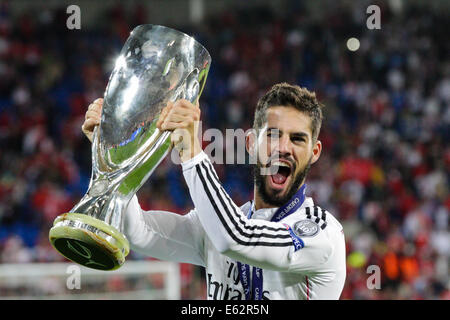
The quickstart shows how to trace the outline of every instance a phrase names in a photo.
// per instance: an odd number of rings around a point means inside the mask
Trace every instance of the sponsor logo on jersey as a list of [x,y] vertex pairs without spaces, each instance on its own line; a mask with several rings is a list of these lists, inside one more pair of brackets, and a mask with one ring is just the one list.
[[[229,260],[225,260],[228,265],[228,271],[225,278],[221,279],[216,279],[213,274],[206,272],[207,290],[207,298],[211,300],[245,300],[246,297],[243,288],[243,286],[240,280],[238,266],[236,262]],[[261,297],[262,300],[270,300],[270,292],[267,290],[263,290]],[[257,292],[258,296],[262,293]]]

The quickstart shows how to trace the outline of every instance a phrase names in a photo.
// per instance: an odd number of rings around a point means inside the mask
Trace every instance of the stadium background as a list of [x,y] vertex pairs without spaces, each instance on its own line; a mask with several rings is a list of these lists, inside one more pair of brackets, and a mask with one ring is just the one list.
[[[320,161],[313,166],[307,181],[309,195],[338,218],[344,226],[347,244],[348,275],[341,299],[450,299],[449,274],[450,240],[448,218],[450,208],[449,183],[450,70],[448,33],[449,3],[445,1],[248,1],[126,1],[0,1],[0,265],[63,262],[63,258],[52,249],[48,241],[48,231],[55,217],[71,208],[86,191],[90,177],[91,163],[90,144],[80,130],[86,108],[92,100],[103,95],[115,56],[120,50],[131,29],[143,23],[161,24],[176,28],[194,36],[210,51],[213,62],[201,101],[203,128],[250,128],[257,99],[274,83],[284,81],[299,84],[315,91],[326,106],[321,138],[324,148]],[[179,168],[166,159],[139,192],[140,203],[145,210],[164,209],[183,214],[193,207]],[[240,165],[215,165],[225,188],[239,205],[251,198],[251,178],[248,167]],[[184,263],[181,267],[181,299],[202,299],[206,297],[203,270]],[[13,289],[2,286],[0,281],[0,297],[49,294],[44,282],[40,290],[27,292],[27,287]],[[66,7],[75,3],[81,8],[81,30],[68,30]],[[366,9],[371,3],[381,7],[381,30],[368,30]],[[381,289],[367,289],[368,265],[378,265],[381,271]],[[119,291],[130,285],[119,275],[103,284],[105,291]],[[357,37],[362,45],[355,53],[347,49],[346,42],[349,37]],[[151,286],[159,287],[161,279],[156,276],[143,277]],[[132,252],[127,260],[152,260]]]

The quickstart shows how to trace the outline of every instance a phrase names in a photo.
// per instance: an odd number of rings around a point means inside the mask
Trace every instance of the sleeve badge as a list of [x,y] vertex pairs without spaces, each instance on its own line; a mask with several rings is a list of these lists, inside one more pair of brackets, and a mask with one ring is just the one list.
[[312,237],[318,234],[319,230],[319,225],[313,221],[312,221],[308,219],[304,219],[306,220],[301,220],[295,223],[293,227],[293,232],[299,237]]

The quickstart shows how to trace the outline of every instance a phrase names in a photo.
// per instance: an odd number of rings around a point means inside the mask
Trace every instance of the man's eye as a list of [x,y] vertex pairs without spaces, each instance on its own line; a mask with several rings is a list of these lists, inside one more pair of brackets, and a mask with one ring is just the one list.
[[305,142],[305,138],[301,137],[293,137],[290,139],[294,142]]

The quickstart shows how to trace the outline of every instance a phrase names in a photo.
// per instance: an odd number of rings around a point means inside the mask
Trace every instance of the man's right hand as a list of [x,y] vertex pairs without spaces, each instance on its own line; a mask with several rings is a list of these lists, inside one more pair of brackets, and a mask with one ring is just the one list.
[[102,107],[103,105],[103,98],[99,98],[94,101],[94,102],[90,104],[87,111],[85,115],[85,120],[82,126],[82,131],[91,142],[92,144],[93,136],[94,127],[100,124]]

